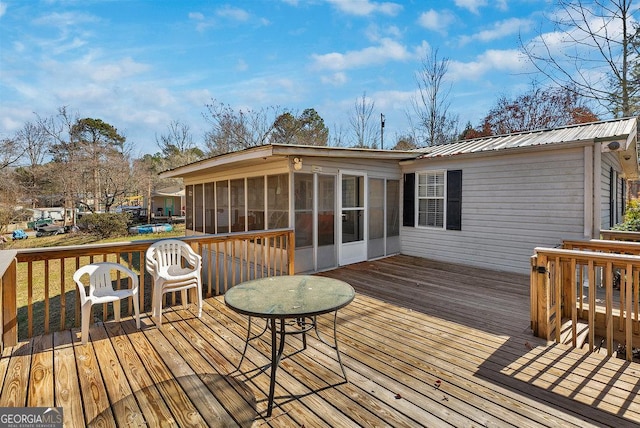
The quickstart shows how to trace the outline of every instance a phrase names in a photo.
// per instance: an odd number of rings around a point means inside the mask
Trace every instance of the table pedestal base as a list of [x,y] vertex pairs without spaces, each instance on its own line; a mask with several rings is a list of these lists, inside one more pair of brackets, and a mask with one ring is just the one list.
[[[237,367],[238,371],[245,357],[249,342],[260,337],[269,329],[271,332],[271,369],[267,412],[266,416],[268,417],[272,414],[276,374],[279,363],[283,353],[286,335],[297,334],[302,334],[303,350],[306,349],[306,333],[311,330],[315,330],[316,335],[319,340],[336,351],[337,358],[345,381],[348,381],[347,376],[341,358],[338,346],[337,335],[337,310],[335,310],[333,320],[333,345],[326,341],[320,334],[318,330],[317,316],[291,319],[289,323],[283,318],[273,318],[265,319],[265,326],[260,333],[251,337],[252,317],[249,317],[247,336],[242,355]],[[287,325],[293,326],[294,330],[286,330]],[[278,344],[278,335],[280,336]]]

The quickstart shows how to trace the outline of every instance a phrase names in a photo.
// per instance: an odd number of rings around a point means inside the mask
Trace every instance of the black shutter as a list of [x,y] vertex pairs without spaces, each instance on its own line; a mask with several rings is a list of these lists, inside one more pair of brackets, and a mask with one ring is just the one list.
[[621,220],[624,220],[624,216],[626,213],[626,191],[627,193],[626,184],[626,180],[622,178],[621,183],[621,207],[623,219]]
[[403,195],[403,226],[411,227],[415,227],[415,176],[414,172],[409,174],[404,174]]
[[462,198],[462,170],[451,170],[447,172],[447,207],[446,230],[461,230]]
[[613,167],[610,167],[610,173],[609,177],[610,181],[609,198],[609,228],[613,227],[615,224],[615,218],[617,210],[614,203],[615,201],[615,178],[614,171]]

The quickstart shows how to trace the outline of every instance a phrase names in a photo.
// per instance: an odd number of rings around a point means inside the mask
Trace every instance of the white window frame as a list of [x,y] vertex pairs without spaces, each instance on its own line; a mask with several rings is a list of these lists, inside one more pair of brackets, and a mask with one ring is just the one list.
[[[416,226],[420,227],[446,230],[447,188],[447,177],[446,170],[428,170],[426,171],[420,171],[416,172],[416,178],[415,189],[416,199],[415,216]],[[442,200],[442,225],[420,224],[420,205],[422,200],[426,201],[433,200]],[[442,176],[442,193],[440,196],[436,195],[429,195],[428,188],[428,176]],[[421,177],[425,177],[425,185],[421,187]]]

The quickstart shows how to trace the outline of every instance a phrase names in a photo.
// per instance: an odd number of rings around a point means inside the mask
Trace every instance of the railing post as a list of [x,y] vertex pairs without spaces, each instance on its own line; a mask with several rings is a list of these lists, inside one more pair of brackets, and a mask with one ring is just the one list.
[[2,349],[6,346],[14,346],[18,343],[17,308],[17,261],[14,255],[2,276],[2,335]]
[[295,273],[294,258],[295,260],[295,234],[292,230],[288,232],[287,238],[288,242],[287,248],[288,250],[288,269],[289,275],[294,275]]
[[530,327],[535,336],[537,334],[537,284],[538,274],[537,276],[538,257],[535,253],[530,260],[531,264],[530,283]]
[[547,268],[547,256],[538,254],[536,257],[536,265],[532,274],[535,278],[534,283],[535,289],[533,292],[535,299],[532,303],[532,312],[535,318],[532,321],[532,328],[535,336],[549,340],[550,330],[550,310],[549,306],[551,297],[550,294],[549,278]]
[[576,286],[575,281],[575,269],[573,272],[571,269],[571,261],[562,261],[562,289],[560,307],[562,317],[566,318],[570,318],[572,315],[572,308],[576,303],[571,301],[571,296],[572,294],[571,289]]

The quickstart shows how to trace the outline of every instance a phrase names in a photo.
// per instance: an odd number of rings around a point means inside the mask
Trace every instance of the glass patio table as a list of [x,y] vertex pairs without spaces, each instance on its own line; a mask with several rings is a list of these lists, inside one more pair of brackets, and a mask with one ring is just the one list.
[[[271,416],[273,405],[276,373],[284,348],[286,334],[302,334],[303,349],[306,349],[306,333],[311,330],[315,330],[318,339],[335,350],[345,381],[346,375],[340,355],[336,333],[337,311],[351,302],[355,296],[354,287],[343,281],[325,277],[306,275],[290,275],[284,276],[270,277],[252,280],[234,286],[225,293],[224,299],[227,306],[238,313],[249,316],[246,342],[238,368],[239,369],[245,356],[249,342],[262,336],[269,329],[271,333],[271,344],[272,348],[270,382],[267,413],[267,417]],[[333,345],[324,340],[317,329],[316,316],[333,312]],[[266,320],[264,329],[251,338],[251,317],[258,317]]]

